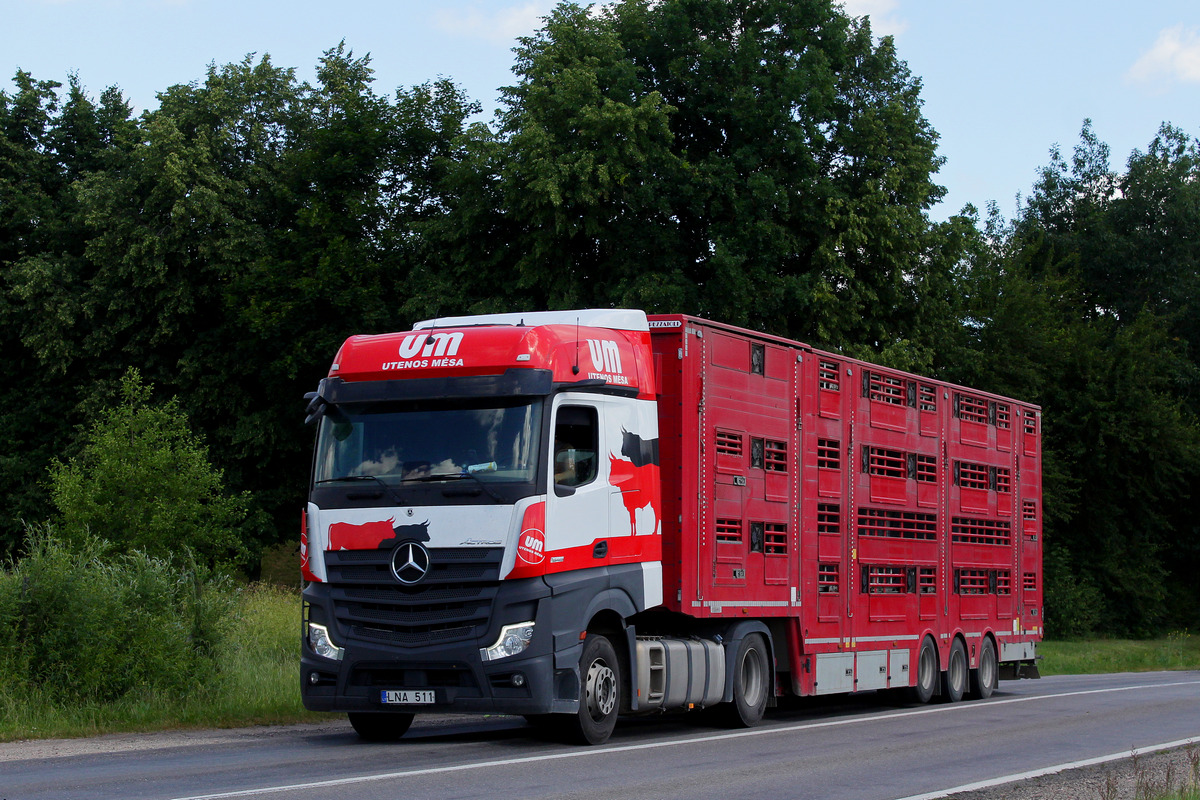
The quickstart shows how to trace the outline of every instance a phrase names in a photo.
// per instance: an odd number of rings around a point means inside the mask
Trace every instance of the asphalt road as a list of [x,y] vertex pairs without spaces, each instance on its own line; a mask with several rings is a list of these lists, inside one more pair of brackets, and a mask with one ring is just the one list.
[[920,797],[977,782],[1187,739],[1200,740],[1200,672],[1047,677],[1036,681],[1003,682],[991,700],[918,706],[885,694],[800,702],[794,707],[770,710],[763,725],[746,731],[710,727],[693,714],[621,722],[609,744],[585,749],[542,739],[519,718],[419,717],[405,739],[395,744],[362,744],[345,723],[217,732],[107,737],[71,742],[31,742],[0,745],[0,800],[158,800],[238,797],[359,800],[375,798],[602,798],[606,800],[666,798],[779,798],[890,800]]

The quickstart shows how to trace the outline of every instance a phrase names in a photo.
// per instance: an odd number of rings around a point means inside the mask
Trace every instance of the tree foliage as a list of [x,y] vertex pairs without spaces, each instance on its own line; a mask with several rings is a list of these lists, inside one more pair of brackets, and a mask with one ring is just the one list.
[[226,580],[214,579],[193,565],[189,568],[139,552],[116,553],[102,540],[87,535],[68,546],[52,525],[34,525],[21,562],[0,567],[0,664],[6,676],[5,698],[25,698],[73,705],[129,699],[152,703],[156,693],[178,696],[197,691],[219,675],[218,653],[229,632],[235,597]]
[[541,306],[618,305],[690,312],[834,346],[865,345],[877,349],[925,335],[915,289],[957,263],[938,254],[958,242],[949,230],[931,224],[924,213],[943,193],[931,178],[939,166],[935,134],[920,112],[919,85],[886,37],[876,43],[865,20],[853,20],[827,2],[668,0],[627,0],[598,11],[564,3],[517,50],[518,84],[506,89],[499,134],[503,153],[498,177],[504,206],[524,224],[508,239],[519,292]]
[[150,404],[150,387],[144,385],[137,370],[131,369],[121,381],[121,397],[110,407],[103,409],[83,436],[80,454],[66,462],[52,461],[50,498],[57,512],[55,521],[63,540],[81,545],[94,536],[107,542],[119,552],[139,552],[162,559],[181,558],[207,567],[236,562],[244,549],[242,527],[247,517],[247,497],[227,494],[221,473],[210,464],[206,448],[188,428],[187,420],[174,399],[161,407]]
[[1192,577],[1200,563],[1196,520],[1200,505],[1200,410],[1195,389],[1199,371],[1195,339],[1198,242],[1179,226],[1194,221],[1200,173],[1196,141],[1165,125],[1146,153],[1134,151],[1123,176],[1110,171],[1108,150],[1086,123],[1070,163],[1055,149],[1017,219],[1007,226],[994,215],[990,223],[991,248],[982,251],[964,287],[970,310],[969,336],[956,369],[961,380],[1040,402],[1044,411],[1047,565],[1047,615],[1059,633],[1081,633],[1092,625],[1109,632],[1138,635],[1197,619],[1200,597]]
[[[104,496],[74,471],[96,462],[97,442],[112,456],[133,444],[104,438],[94,420],[125,426],[144,413],[181,438],[141,441],[142,453],[200,452],[177,424],[184,411],[228,491],[242,516],[219,526],[248,548],[292,536],[312,447],[296,402],[320,378],[346,335],[396,330],[434,314],[614,305],[705,315],[1042,404],[1044,411],[1048,625],[1059,632],[1141,632],[1200,619],[1200,599],[1190,578],[1199,566],[1200,328],[1200,143],[1169,124],[1119,172],[1089,124],[1072,154],[1055,149],[1015,220],[972,209],[937,224],[926,213],[939,198],[937,135],[921,113],[921,88],[891,41],[828,0],[621,0],[598,7],[562,3],[515,49],[514,80],[491,124],[450,79],[380,94],[367,58],[340,44],[321,55],[312,83],[262,57],[210,68],[202,82],[164,89],[157,109],[135,116],[116,87],[93,99],[75,75],[62,85],[20,72],[0,95],[0,441],[0,552],[17,553],[27,523],[52,516],[49,464],[79,501],[71,512],[88,525],[105,525]],[[188,524],[223,513],[215,495],[198,492]],[[166,536],[167,521],[130,520],[139,536]],[[129,483],[131,465],[114,456],[104,462],[120,480]],[[131,366],[145,378],[133,394],[124,376]]]

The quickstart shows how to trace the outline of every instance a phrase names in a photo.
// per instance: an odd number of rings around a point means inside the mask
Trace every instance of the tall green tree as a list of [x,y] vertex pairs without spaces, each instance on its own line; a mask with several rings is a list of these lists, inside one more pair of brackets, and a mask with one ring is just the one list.
[[[506,212],[521,223],[511,261],[518,276],[517,296],[532,293],[546,306],[627,304],[657,310],[686,311],[835,346],[860,344],[875,352],[926,337],[916,296],[919,286],[958,267],[964,242],[951,228],[931,225],[925,212],[943,193],[931,178],[937,169],[936,135],[921,114],[920,83],[897,56],[892,39],[875,40],[866,21],[849,18],[831,2],[767,0],[626,0],[598,11],[563,3],[517,50],[518,84],[506,90],[500,132],[508,151],[499,165]],[[932,349],[915,359],[928,363]]]
[[74,331],[84,298],[70,291],[57,292],[47,287],[59,282],[74,286],[88,242],[80,227],[80,210],[74,183],[112,160],[131,145],[130,109],[116,88],[105,90],[98,105],[92,102],[75,76],[70,77],[65,99],[59,95],[60,83],[35,80],[30,74],[18,70],[12,93],[0,91],[0,409],[0,441],[0,495],[6,499],[0,519],[0,553],[13,552],[27,523],[44,517],[47,507],[41,479],[50,456],[57,454],[79,416],[75,403],[76,391],[64,368],[76,355]]
[[1148,634],[1165,626],[1193,624],[1200,614],[1200,595],[1192,578],[1200,562],[1197,522],[1200,478],[1200,424],[1194,399],[1199,365],[1187,332],[1193,323],[1195,294],[1196,252],[1186,227],[1195,204],[1196,143],[1166,125],[1146,153],[1133,152],[1124,175],[1110,170],[1108,150],[1087,123],[1069,161],[1056,147],[1018,218],[1005,227],[994,216],[988,231],[992,245],[963,284],[971,314],[961,380],[1040,402],[1044,409],[1048,621],[1054,633],[1081,633],[1093,625],[1112,634]]
[[210,68],[203,83],[171,87],[160,95],[160,107],[135,119],[117,90],[108,90],[94,103],[74,77],[66,89],[19,72],[14,93],[0,94],[0,214],[0,276],[4,374],[0,429],[7,436],[0,487],[8,499],[0,549],[13,551],[26,523],[46,517],[48,505],[41,479],[51,458],[75,453],[74,427],[97,405],[117,397],[124,369],[135,365],[164,397],[175,396],[211,445],[211,454],[232,486],[253,492],[252,541],[290,536],[302,497],[310,435],[296,410],[296,400],[324,374],[339,343],[350,334],[399,328],[437,303],[424,276],[439,274],[440,250],[425,243],[449,207],[450,174],[468,118],[479,111],[449,80],[399,91],[391,99],[373,92],[370,62],[339,46],[323,54],[313,86],[264,57]]

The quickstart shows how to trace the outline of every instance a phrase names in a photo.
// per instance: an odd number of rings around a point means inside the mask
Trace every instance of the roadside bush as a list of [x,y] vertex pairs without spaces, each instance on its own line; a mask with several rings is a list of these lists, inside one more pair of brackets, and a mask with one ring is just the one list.
[[110,544],[96,537],[74,537],[69,545],[48,525],[27,530],[27,555],[16,564],[0,572],[0,662],[17,684],[61,701],[87,700],[112,701],[139,690],[184,693],[203,684],[217,669],[215,654],[229,631],[236,595],[227,580],[207,578],[195,566],[188,568],[138,551],[114,552]]
[[51,499],[58,512],[56,523],[63,539],[78,546],[90,535],[106,540],[119,554],[139,551],[152,557],[196,559],[207,567],[244,560],[241,530],[248,516],[248,495],[229,496],[225,494],[222,472],[211,465],[206,448],[190,430],[176,399],[158,407],[150,403],[151,387],[143,383],[137,369],[130,369],[122,379],[120,404],[102,411],[81,438],[81,454],[65,463],[56,459],[50,467]]

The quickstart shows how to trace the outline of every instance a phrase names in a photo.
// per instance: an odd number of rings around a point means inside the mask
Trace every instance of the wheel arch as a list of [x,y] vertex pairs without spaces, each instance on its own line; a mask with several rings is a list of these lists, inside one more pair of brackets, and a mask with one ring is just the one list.
[[776,685],[775,676],[777,667],[773,637],[770,630],[763,622],[756,620],[738,620],[724,629],[721,634],[724,646],[725,668],[725,685],[721,702],[729,702],[733,701],[735,664],[741,641],[751,634],[761,634],[764,638],[770,658],[770,669],[768,695],[768,706],[776,705]]

